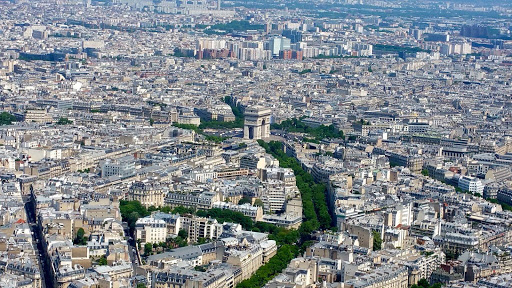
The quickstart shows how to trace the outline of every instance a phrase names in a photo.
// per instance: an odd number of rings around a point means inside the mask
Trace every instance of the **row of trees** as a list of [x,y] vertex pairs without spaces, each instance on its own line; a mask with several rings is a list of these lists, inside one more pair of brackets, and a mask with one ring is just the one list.
[[[242,287],[259,287],[264,286],[256,283],[265,283],[283,270],[291,260],[297,256],[299,252],[299,247],[297,243],[301,238],[298,230],[290,230],[267,223],[261,222],[254,222],[251,218],[246,216],[239,212],[214,208],[206,211],[202,210],[196,211],[192,209],[181,207],[177,207],[173,209],[166,207],[157,208],[151,207],[147,209],[137,201],[126,201],[120,200],[120,208],[123,220],[127,222],[132,230],[138,217],[144,217],[150,215],[151,211],[158,210],[166,213],[193,214],[203,217],[211,217],[216,219],[220,222],[231,222],[240,223],[245,230],[268,233],[271,240],[275,240],[279,248],[277,254],[266,264],[259,268],[255,274],[250,278],[239,284]],[[161,247],[164,249],[169,248],[182,247],[187,245],[186,240],[186,231],[180,231],[177,237],[170,239],[165,243],[148,243],[143,247],[145,255],[151,255],[155,248]],[[300,249],[305,249],[311,242],[305,241]]]
[[313,231],[319,229],[328,229],[332,228],[332,218],[327,207],[326,194],[326,187],[324,184],[316,183],[311,175],[304,170],[296,159],[287,155],[283,150],[283,143],[276,141],[271,141],[268,143],[258,139],[258,143],[265,149],[267,153],[271,154],[280,161],[280,166],[286,168],[291,168],[294,172],[298,189],[301,193],[303,208],[303,214],[306,220],[302,225],[300,229],[302,235],[308,235]]
[[280,247],[277,252],[275,256],[270,259],[269,262],[260,267],[250,278],[243,281],[237,285],[237,288],[246,288],[263,287],[270,280],[276,275],[286,268],[289,262],[299,254],[299,250],[297,246],[287,244]]
[[[246,230],[250,231],[268,233],[269,235],[269,239],[276,241],[278,245],[289,244],[296,244],[299,237],[299,234],[297,230],[291,230],[276,226],[272,224],[261,222],[254,222],[250,217],[246,216],[239,212],[217,208],[213,208],[209,210],[196,210],[179,206],[173,209],[169,207],[162,207],[158,208],[154,207],[150,207],[147,209],[137,201],[130,201],[120,200],[120,209],[123,221],[127,222],[132,234],[135,227],[135,223],[139,218],[149,216],[154,211],[160,211],[164,213],[182,214],[194,214],[200,217],[209,217],[215,219],[221,223],[226,222],[231,222],[238,223]],[[182,246],[179,237],[177,241],[178,246]],[[178,236],[183,238],[182,235],[178,235]]]
[[[303,170],[299,162],[295,158],[287,156],[283,151],[283,146],[282,142],[272,141],[268,143],[260,140],[259,143],[266,151],[280,161],[280,166],[286,168],[291,168],[295,172],[297,186],[301,194],[303,209],[304,221],[298,230],[290,230],[270,224],[261,222],[254,222],[251,218],[246,216],[239,212],[214,208],[206,211],[202,210],[196,211],[186,211],[202,217],[209,217],[217,219],[220,222],[233,222],[240,223],[245,230],[269,233],[269,239],[275,240],[279,247],[277,254],[266,264],[259,268],[254,275],[240,283],[237,287],[261,287],[287,267],[288,263],[299,254],[300,248],[304,249],[311,243],[310,238],[313,231],[320,229],[332,229],[332,219],[327,206],[326,197],[326,188],[324,184],[315,183],[312,176]],[[132,221],[133,212],[145,217],[150,212],[140,208],[144,208],[139,202],[133,201],[122,201],[121,206],[121,212],[124,220]],[[172,210],[173,213],[178,213],[183,214],[185,208],[179,207]]]
[[289,132],[300,133],[304,133],[310,135],[313,139],[318,141],[323,139],[328,138],[334,139],[339,138],[343,139],[344,137],[343,131],[339,130],[333,125],[326,126],[322,125],[314,128],[307,125],[303,122],[303,118],[292,118],[284,121],[279,124],[275,123],[271,125],[271,128],[274,129],[284,130]]
[[215,219],[221,223],[226,222],[231,222],[238,223],[246,230],[250,230],[253,228],[254,224],[251,218],[248,217],[239,212],[217,208],[213,208],[208,210],[201,210],[197,211],[196,215],[200,217],[209,217]]
[[[228,23],[221,23],[213,25],[208,29],[207,29],[203,31],[207,34],[224,34],[238,32],[242,32],[250,30],[262,30],[264,29],[264,25],[260,24],[253,24],[248,21],[244,20],[234,20]],[[227,31],[224,33],[216,33],[216,29],[217,30]]]
[[208,210],[198,210],[196,213],[197,216],[214,218],[221,223],[226,222],[238,223],[242,226],[244,230],[258,232],[268,233],[271,240],[275,240],[278,245],[293,244],[297,244],[299,237],[299,232],[293,229],[291,230],[271,224],[263,222],[254,222],[250,217],[246,216],[239,212],[217,208],[213,208]]
[[[202,217],[209,217],[217,219],[220,222],[231,222],[240,223],[245,230],[268,233],[271,240],[275,240],[279,248],[277,254],[266,264],[259,268],[255,274],[250,278],[240,283],[238,287],[261,287],[276,275],[286,268],[289,262],[299,254],[299,247],[303,250],[312,243],[309,241],[310,233],[318,228],[320,224],[316,219],[304,222],[299,230],[290,230],[270,224],[262,222],[254,222],[251,218],[246,216],[239,212],[214,208],[206,211],[202,210],[195,211],[184,207],[177,207],[171,210],[169,207],[161,207],[159,211],[183,214],[192,213]],[[121,201],[120,206],[123,220],[128,222],[130,227],[133,229],[137,216],[142,217],[148,216],[154,208],[147,209],[137,201]],[[164,245],[170,248],[169,243],[153,244],[147,243],[144,248],[145,255],[153,253],[154,246]],[[187,235],[179,235],[175,239],[170,239],[176,247],[184,246],[183,239]],[[310,216],[316,218],[316,214],[313,203],[313,212],[309,211]],[[312,202],[312,198],[308,196],[308,202]],[[298,246],[298,241],[303,246]],[[301,190],[305,188],[301,185]],[[178,240],[179,244],[173,240]]]
[[375,51],[390,52],[396,52],[394,53],[402,52],[406,53],[425,52],[430,53],[431,51],[430,50],[426,50],[418,47],[413,47],[399,46],[391,45],[377,44],[373,46],[373,50]]
[[[298,230],[273,231],[271,239],[277,234],[278,244],[282,245],[275,256],[271,258],[269,262],[258,269],[254,275],[238,284],[236,288],[242,288],[263,287],[270,280],[286,268],[289,262],[299,254],[299,247],[303,250],[311,244],[310,237],[311,233],[319,228],[326,229],[332,228],[331,225],[332,219],[327,207],[325,195],[325,185],[315,183],[313,177],[304,171],[296,159],[288,156],[283,151],[283,143],[275,141],[267,143],[261,140],[258,140],[259,145],[265,148],[266,152],[272,155],[280,161],[280,166],[286,168],[290,168],[294,171],[296,178],[296,182],[300,192],[303,204],[303,215],[305,219]],[[257,226],[263,224],[269,225],[265,223],[256,223]],[[268,232],[265,228],[260,231]],[[302,246],[297,246],[297,241]]]
[[512,211],[512,206],[506,203],[498,201],[497,199],[486,199],[490,202],[495,204],[499,204],[501,205],[503,210],[508,211]]

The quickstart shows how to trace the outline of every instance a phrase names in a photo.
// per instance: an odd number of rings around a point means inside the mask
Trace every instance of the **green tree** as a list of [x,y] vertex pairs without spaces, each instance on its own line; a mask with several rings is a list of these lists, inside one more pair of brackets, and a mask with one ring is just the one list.
[[68,118],[62,117],[58,120],[57,125],[64,125],[73,124],[73,121],[69,120]]
[[103,266],[107,265],[108,264],[105,255],[102,255],[98,260],[98,265]]
[[259,199],[255,199],[254,204],[254,206],[264,207],[264,204],[262,200],[258,198]]
[[135,223],[139,218],[149,216],[150,212],[138,201],[130,201],[120,200],[120,210],[123,221],[127,222],[130,229],[130,233],[133,233],[135,227]]
[[188,237],[188,232],[185,230],[184,229],[180,229],[178,233],[179,234],[177,235],[183,239],[187,239]]
[[77,231],[75,239],[73,241],[74,244],[77,245],[86,245],[87,243],[88,238],[84,236],[85,234],[85,232],[83,228],[79,228]]
[[451,251],[445,251],[446,256],[446,260],[456,260],[459,256],[458,254]]
[[126,218],[123,220],[127,222],[130,229],[130,233],[133,233],[135,226],[136,221],[142,216],[144,215],[139,214],[139,212],[134,211],[130,213],[129,212],[128,216],[122,218]]
[[196,271],[205,272],[208,270],[203,266],[195,266],[194,269]]
[[511,206],[496,199],[488,199],[488,201],[495,204],[499,204],[501,205],[503,210],[508,211],[512,211],[512,206]]
[[425,278],[423,278],[419,280],[417,284],[418,285],[421,287],[427,288],[431,287],[430,286],[428,282]]
[[0,125],[10,125],[14,122],[16,121],[16,117],[13,115],[7,112],[3,112],[1,113],[0,114]]
[[[302,133],[307,134],[314,139],[307,139],[307,142],[317,142],[325,138],[338,139],[344,139],[343,131],[339,130],[333,125],[326,126],[322,125],[314,128],[309,126],[302,121],[304,118],[297,119],[298,118],[288,119],[284,121],[279,124],[272,124],[271,127],[273,129],[277,129],[284,130],[290,132]],[[274,140],[270,142],[275,142]],[[278,144],[281,142],[277,142]]]
[[137,288],[146,288],[146,285],[143,283],[138,283],[136,287]]
[[441,283],[437,283],[430,285],[428,281],[425,279],[423,278],[419,280],[417,284],[412,285],[411,288],[441,288],[442,286],[442,284]]
[[151,254],[153,250],[153,245],[150,243],[146,243],[144,246],[144,254],[147,256]]
[[421,171],[421,173],[423,176],[427,176],[428,178],[429,174],[428,170],[424,169]]
[[244,196],[244,197],[239,200],[238,205],[242,205],[248,203],[252,204],[251,198],[249,197]]
[[373,250],[376,251],[381,249],[382,247],[382,240],[380,232],[372,231],[373,239]]
[[251,218],[239,212],[217,208],[213,208],[207,211],[203,210],[196,211],[196,215],[202,217],[208,217],[217,219],[217,221],[221,222],[228,222],[239,223],[244,229],[249,230],[253,227],[253,222]]
[[150,121],[150,126],[153,126],[154,122],[155,122],[153,118],[150,118],[149,123]]
[[206,135],[205,138],[207,141],[210,141],[218,144],[223,142],[223,141],[227,139],[227,137],[218,136],[214,135]]
[[181,214],[179,215],[188,214],[194,214],[195,212],[196,211],[192,208],[187,208],[183,206],[176,206],[172,211],[173,214]]
[[82,239],[84,237],[85,233],[85,232],[83,228],[79,228],[76,234],[76,238],[78,238]]

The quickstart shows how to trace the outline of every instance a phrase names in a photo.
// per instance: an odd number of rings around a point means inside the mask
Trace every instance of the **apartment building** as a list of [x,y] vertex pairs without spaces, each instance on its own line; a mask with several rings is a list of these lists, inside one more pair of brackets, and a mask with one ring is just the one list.
[[152,217],[148,217],[144,218],[141,218],[136,221],[135,226],[135,237],[136,241],[140,241],[142,246],[148,243],[156,243],[165,242],[167,238],[167,225],[165,221],[160,219],[156,219]]
[[156,183],[151,183],[148,181],[140,181],[132,184],[127,194],[127,200],[132,201],[138,201],[146,207],[154,206],[155,207],[159,207],[164,206],[165,203],[164,200],[167,195],[169,191],[168,187],[162,184]]

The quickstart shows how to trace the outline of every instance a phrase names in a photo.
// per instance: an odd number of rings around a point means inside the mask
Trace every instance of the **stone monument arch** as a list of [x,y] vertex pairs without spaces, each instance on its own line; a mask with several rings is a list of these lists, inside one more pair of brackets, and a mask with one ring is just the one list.
[[250,106],[245,109],[244,139],[262,139],[270,137],[270,123],[271,109],[260,106]]

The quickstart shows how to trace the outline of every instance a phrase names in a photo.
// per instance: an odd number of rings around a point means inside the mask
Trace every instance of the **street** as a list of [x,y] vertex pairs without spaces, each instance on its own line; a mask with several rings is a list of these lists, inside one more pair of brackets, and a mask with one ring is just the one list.
[[41,272],[41,278],[42,288],[47,288],[53,287],[51,271],[50,262],[46,252],[43,247],[43,243],[44,239],[42,235],[42,232],[39,228],[36,222],[35,208],[32,202],[30,197],[24,197],[25,208],[27,217],[27,221],[30,227],[32,234],[33,240],[38,250],[39,260],[39,269]]

